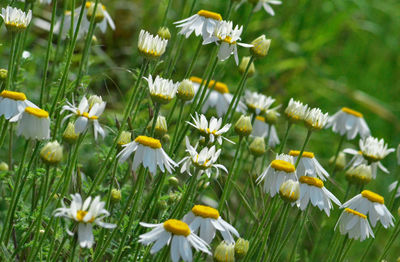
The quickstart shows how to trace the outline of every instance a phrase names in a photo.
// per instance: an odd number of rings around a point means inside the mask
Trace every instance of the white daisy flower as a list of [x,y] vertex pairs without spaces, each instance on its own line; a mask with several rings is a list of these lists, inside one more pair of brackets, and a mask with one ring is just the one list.
[[140,222],[140,225],[144,227],[153,228],[150,232],[143,234],[139,236],[139,242],[147,246],[152,243],[155,242],[150,251],[151,255],[160,251],[165,245],[170,245],[170,254],[172,262],[177,262],[181,259],[186,262],[191,262],[193,257],[191,248],[194,247],[198,251],[211,255],[208,244],[203,240],[192,232],[189,226],[184,222],[174,219],[169,219],[163,223],[157,224],[151,224]]
[[304,104],[299,101],[296,101],[291,98],[286,109],[285,110],[285,114],[288,118],[290,120],[294,122],[300,121],[305,119],[307,110],[308,109],[308,105]]
[[38,108],[30,107],[25,107],[25,108],[18,123],[17,135],[23,135],[27,139],[31,139],[44,140],[50,138],[50,124],[49,113],[46,111]]
[[204,41],[205,40],[212,36],[214,32],[216,27],[222,20],[221,15],[217,13],[205,10],[200,10],[198,13],[188,18],[175,22],[178,28],[182,28],[179,34],[184,35],[187,39],[194,31],[196,36],[202,35]]
[[[329,176],[328,172],[322,167],[315,157],[314,153],[304,151],[297,167],[297,175],[300,176],[306,176],[317,177],[322,180],[325,181]],[[300,151],[292,150],[288,154],[294,157],[294,161],[296,162],[298,157],[300,153]]]
[[153,101],[163,104],[165,104],[169,102],[175,97],[178,87],[180,83],[179,82],[175,83],[174,84],[172,80],[165,79],[158,76],[153,80],[152,76],[150,74],[148,78],[144,77],[144,78],[148,83],[148,84],[150,95]]
[[255,92],[250,92],[252,91],[245,90],[244,101],[249,111],[257,114],[258,115],[262,114],[260,113],[265,113],[275,101],[275,99],[271,97]]
[[326,127],[328,128],[332,127],[332,132],[338,133],[342,136],[346,135],[348,140],[352,140],[359,134],[362,139],[370,135],[370,130],[368,126],[361,113],[346,107],[343,107],[342,109],[329,118],[328,123]]
[[207,39],[204,40],[203,44],[208,44],[214,42],[218,45],[220,45],[218,54],[218,58],[220,61],[224,61],[230,57],[233,53],[235,60],[237,66],[239,61],[237,50],[237,45],[244,47],[249,48],[254,45],[244,43],[240,43],[241,38],[240,36],[243,30],[243,26],[239,27],[237,24],[234,29],[232,21],[221,21],[217,26],[213,35]]
[[183,164],[181,168],[181,173],[187,172],[190,176],[192,175],[190,171],[191,166],[195,166],[199,172],[198,176],[204,173],[210,178],[212,174],[211,173],[211,168],[214,168],[216,171],[216,177],[220,176],[219,175],[219,169],[223,170],[224,172],[228,173],[228,170],[221,164],[216,164],[221,152],[221,149],[216,150],[215,145],[210,148],[204,147],[198,154],[196,149],[197,145],[194,147],[191,146],[188,137],[186,137],[186,151],[190,155],[185,157],[177,165]]
[[230,128],[232,124],[225,124],[222,128],[222,118],[218,118],[212,117],[211,118],[209,122],[206,117],[202,114],[200,115],[195,112],[195,117],[191,116],[193,121],[193,123],[187,121],[188,124],[195,128],[200,132],[201,136],[206,138],[210,143],[214,143],[215,139],[219,144],[222,144],[222,139],[223,139],[231,143],[235,143],[223,136],[223,134],[227,132]]
[[127,144],[123,145],[124,149],[116,156],[119,157],[119,162],[124,162],[134,151],[135,153],[133,160],[132,169],[135,172],[140,164],[142,164],[144,168],[148,168],[151,174],[155,174],[158,166],[162,172],[165,172],[165,168],[170,174],[174,169],[174,167],[178,165],[166,154],[162,147],[160,140],[151,137],[143,136],[138,136],[135,140]]
[[37,106],[28,100],[27,99],[25,94],[21,92],[17,92],[4,90],[0,93],[0,116],[4,116],[5,118],[11,122],[15,122],[19,120],[26,107],[38,108]]
[[[99,2],[98,3],[98,4],[96,12],[96,17],[99,13],[100,15],[100,22],[96,21],[97,17],[95,18],[96,24],[100,29],[102,33],[105,33],[107,29],[107,24],[113,31],[116,29],[115,24],[113,20],[107,10],[105,6]],[[94,8],[95,4],[95,2],[87,1],[85,5],[85,14],[84,14],[87,19],[84,19],[83,24],[82,26],[84,30],[88,30],[90,25],[90,15],[91,8]],[[79,11],[75,11],[76,14],[79,14],[80,9]]]
[[[398,181],[396,181],[392,183],[389,185],[389,190],[390,192],[396,189]],[[400,195],[400,188],[399,186],[395,195],[395,198],[398,198]]]
[[394,227],[394,221],[393,223],[394,218],[390,212],[384,204],[384,198],[378,194],[368,190],[363,190],[362,192],[346,202],[341,206],[343,207],[352,209],[357,211],[363,214],[368,215],[370,223],[371,223],[372,227],[375,227],[378,220],[382,224],[384,228],[388,228],[390,226]]
[[271,135],[270,133],[269,138],[268,145],[273,148],[278,144],[280,143],[275,126],[273,124],[270,129],[270,124],[266,123],[266,121],[265,117],[259,116],[257,116],[254,121],[253,128],[251,135],[257,137],[261,137],[265,138],[268,137],[268,130],[271,130]]
[[72,103],[67,102],[67,105],[64,105],[61,113],[66,110],[73,113],[68,115],[62,120],[64,121],[73,116],[77,116],[77,120],[75,122],[75,131],[78,135],[83,132],[87,129],[89,124],[92,122],[93,126],[95,141],[97,138],[99,133],[104,139],[105,135],[105,130],[99,125],[98,119],[104,111],[107,102],[99,101],[92,104],[94,105],[89,105],[88,100],[84,97],[83,97],[78,107],[77,107]]
[[321,211],[323,210],[330,217],[330,209],[333,209],[332,201],[339,206],[341,206],[340,201],[328,190],[324,186],[323,181],[314,177],[302,176],[299,178],[300,186],[300,197],[298,201],[298,206],[301,210],[305,210],[310,201],[313,206],[317,206]]
[[[208,87],[210,89],[210,93],[207,97],[203,104],[201,111],[202,113],[206,113],[209,108],[216,108],[216,110],[218,117],[222,117],[227,113],[229,106],[233,99],[233,95],[229,93],[229,90],[227,85],[221,82],[211,80]],[[200,85],[201,85],[203,80],[200,78],[192,76],[189,81],[192,81],[195,93],[199,92]],[[238,106],[235,111],[244,113],[245,106],[240,100]]]
[[307,126],[312,129],[320,130],[325,127],[325,126],[328,122],[329,117],[328,113],[322,113],[322,111],[318,108],[314,108],[310,109],[311,108],[307,109],[304,120]]
[[339,226],[340,233],[344,235],[348,234],[348,238],[362,241],[371,236],[374,238],[373,232],[367,220],[367,216],[361,213],[356,211],[349,208],[346,208],[342,213],[338,220],[337,224],[335,226],[335,230]]
[[141,30],[139,35],[138,44],[138,48],[141,54],[146,57],[149,58],[157,58],[163,55],[166,50],[167,44],[168,44],[168,40],[167,39],[163,39],[157,35],[155,36],[152,35],[148,32],[144,30]]
[[260,183],[264,180],[264,192],[268,194],[273,198],[279,191],[281,184],[289,179],[293,180],[297,180],[295,167],[293,163],[293,157],[285,154],[276,155],[276,159],[272,161],[265,171],[257,178],[256,183]]
[[[72,200],[69,208],[65,206],[64,202],[62,202],[63,207],[55,210],[54,216],[59,217],[64,217],[73,220],[78,223],[78,242],[82,248],[92,248],[95,241],[94,240],[92,229],[93,224],[97,225],[104,228],[111,229],[115,228],[116,225],[103,222],[102,220],[106,217],[110,215],[108,211],[104,209],[105,202],[100,201],[100,197],[98,196],[93,199],[90,197],[83,202],[80,194],[76,193],[75,195],[71,195]],[[67,233],[72,236],[74,234],[67,229]]]
[[272,9],[271,5],[281,5],[282,3],[281,1],[275,0],[259,0],[254,9],[253,8],[253,12],[257,12],[258,11],[262,9],[260,8],[264,8],[265,11],[272,16],[276,15],[275,14],[274,10]]
[[196,233],[199,232],[200,238],[204,240],[208,244],[210,244],[214,238],[217,230],[220,232],[223,238],[226,242],[230,244],[235,242],[232,234],[239,238],[240,236],[238,232],[235,228],[220,217],[218,210],[208,206],[200,205],[196,205],[184,216],[183,221],[188,224],[191,230]]
[[20,9],[9,6],[5,7],[7,8],[2,8],[1,14],[0,15],[2,18],[7,29],[11,31],[21,31],[27,28],[31,21],[32,17],[32,11],[30,10],[26,13]]

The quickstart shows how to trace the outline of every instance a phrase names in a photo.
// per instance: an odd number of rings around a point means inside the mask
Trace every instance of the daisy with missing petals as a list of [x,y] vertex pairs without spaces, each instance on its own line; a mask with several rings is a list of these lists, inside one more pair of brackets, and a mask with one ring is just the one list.
[[218,54],[218,58],[220,61],[224,61],[230,57],[233,53],[235,60],[237,66],[239,62],[237,50],[237,45],[244,47],[249,48],[253,45],[244,43],[237,42],[241,40],[240,36],[243,30],[243,26],[239,27],[237,24],[234,29],[232,21],[221,21],[215,29],[214,35],[204,41],[203,44],[208,44],[214,42],[218,45],[220,45]]
[[189,226],[185,222],[174,219],[169,219],[163,223],[157,224],[151,224],[140,222],[140,226],[151,228],[153,229],[149,232],[139,236],[139,242],[147,246],[152,243],[154,243],[150,251],[151,254],[154,254],[161,250],[165,245],[170,245],[170,254],[172,262],[177,262],[181,259],[186,262],[191,262],[193,257],[191,248],[194,247],[198,251],[211,255],[208,244],[203,240],[192,232]]
[[[105,203],[101,201],[99,196],[95,197],[93,201],[91,197],[87,198],[83,203],[80,194],[76,193],[75,195],[71,195],[72,200],[69,208],[65,206],[64,202],[62,202],[63,207],[55,210],[54,216],[59,217],[64,217],[73,220],[78,223],[78,242],[82,248],[92,248],[94,242],[94,237],[92,231],[92,227],[94,224],[104,228],[111,229],[115,228],[116,225],[103,222],[102,219],[110,215],[108,211],[104,209]],[[72,236],[74,234],[67,229],[67,233]]]
[[214,238],[217,230],[220,232],[223,238],[226,242],[230,244],[235,242],[232,234],[239,238],[240,236],[238,232],[235,228],[220,217],[218,210],[208,206],[200,205],[196,205],[184,216],[183,221],[188,224],[193,232],[199,232],[200,238],[204,240],[208,244],[210,244]]
[[260,113],[265,113],[275,101],[275,99],[271,97],[260,94],[256,92],[252,92],[247,90],[245,92],[244,98],[244,102],[246,105],[249,111],[258,115],[262,114]]
[[216,164],[221,152],[221,149],[216,150],[215,145],[210,148],[205,147],[198,153],[196,149],[198,147],[191,147],[188,137],[186,137],[186,152],[190,155],[183,158],[178,164],[179,166],[182,162],[183,164],[181,168],[181,173],[187,172],[190,176],[192,175],[190,171],[191,166],[195,166],[198,171],[198,175],[205,173],[210,179],[211,175],[211,168],[215,168],[216,172],[216,177],[220,176],[219,175],[219,169],[223,170],[224,172],[228,173],[227,169],[221,164]]
[[135,140],[127,144],[123,145],[124,149],[116,156],[119,157],[119,162],[124,162],[134,151],[135,153],[133,160],[132,169],[135,172],[140,164],[142,164],[144,168],[148,168],[151,174],[155,174],[158,166],[162,172],[165,172],[165,168],[170,174],[174,169],[174,167],[178,165],[166,154],[162,147],[160,140],[151,137],[143,136],[138,136]]
[[211,117],[210,121],[208,122],[206,117],[203,114],[199,115],[196,111],[195,116],[195,117],[191,116],[193,121],[193,123],[189,122],[186,122],[190,125],[195,128],[200,132],[201,136],[206,138],[210,143],[214,143],[215,139],[219,144],[222,144],[222,139],[223,139],[231,143],[235,143],[223,136],[222,135],[227,132],[230,128],[232,124],[225,124],[221,129],[222,123],[222,118],[219,118]]
[[340,233],[344,235],[348,234],[348,238],[362,241],[371,236],[374,238],[373,232],[367,220],[367,216],[361,213],[349,208],[345,208],[338,220],[337,224],[335,226],[335,230],[339,226]]
[[154,36],[144,30],[141,30],[139,35],[138,44],[138,48],[141,54],[145,57],[150,59],[154,59],[159,57],[163,55],[166,49],[167,43],[168,45],[168,40],[162,38],[158,36]]
[[312,130],[319,130],[323,129],[328,122],[329,117],[328,113],[322,113],[322,111],[318,108],[313,108],[311,109],[307,109],[304,120],[307,127]]
[[32,11],[30,10],[26,13],[20,9],[9,6],[5,7],[7,8],[2,8],[2,10],[0,16],[1,16],[6,27],[9,31],[17,32],[25,30],[28,26],[29,25],[32,18]]
[[375,227],[378,220],[382,224],[384,228],[388,228],[390,226],[394,226],[393,220],[394,218],[390,212],[384,204],[384,198],[378,194],[368,190],[363,190],[362,192],[351,199],[344,203],[342,207],[349,208],[355,210],[368,216],[372,227]]
[[26,107],[29,107],[36,108],[38,107],[28,100],[27,99],[25,94],[21,92],[17,92],[4,90],[0,93],[0,116],[4,116],[5,118],[11,122],[15,122],[19,120]]
[[285,110],[285,114],[289,120],[290,121],[294,123],[305,119],[307,110],[308,109],[308,105],[306,105],[300,102],[301,101],[296,101],[291,98],[287,107]]
[[[262,7],[266,12],[272,16],[276,15],[275,14],[274,10],[272,9],[271,5],[281,5],[282,3],[281,1],[275,0],[258,0],[257,4],[255,6],[253,12],[257,12],[257,11],[261,10]],[[257,0],[252,0],[252,2],[257,1]]]
[[297,180],[295,167],[293,164],[293,157],[285,154],[277,155],[276,159],[272,161],[265,171],[257,178],[257,183],[264,181],[264,192],[268,194],[273,198],[279,191],[280,187],[282,183],[290,179]]
[[165,79],[158,76],[153,80],[152,76],[150,74],[148,78],[144,78],[148,83],[149,90],[150,94],[151,97],[154,102],[162,104],[166,104],[170,102],[175,96],[179,85],[179,82],[175,83],[174,84],[172,80]]
[[323,181],[314,177],[302,176],[299,178],[300,186],[300,197],[298,203],[299,208],[303,211],[305,210],[310,201],[313,206],[317,206],[321,211],[323,210],[330,217],[330,209],[333,209],[332,201],[339,206],[341,206],[340,201],[328,190],[324,186]]
[[368,126],[361,113],[346,107],[343,107],[342,109],[329,118],[328,123],[326,127],[328,128],[332,127],[332,132],[338,133],[342,136],[346,135],[348,140],[352,140],[359,134],[362,139],[370,135],[370,130]]
[[[266,121],[265,117],[259,116],[257,116],[254,121],[253,128],[251,135],[257,137],[261,137],[265,138],[269,137],[268,145],[273,148],[278,144],[280,143],[275,126],[274,125],[270,126],[270,124],[266,123]],[[270,129],[271,134],[269,136],[268,133]]]
[[[325,181],[329,176],[328,172],[321,166],[317,160],[312,152],[303,152],[302,156],[297,167],[297,175],[302,176],[302,175],[306,176],[317,177],[322,180]],[[288,154],[294,157],[294,161],[297,161],[297,159],[300,153],[300,151],[292,150]]]
[[17,135],[23,135],[27,139],[31,139],[44,140],[50,138],[50,124],[49,113],[46,111],[38,108],[30,107],[25,107],[25,108],[18,123]]
[[222,20],[221,15],[217,13],[205,10],[200,10],[198,13],[188,18],[175,22],[178,28],[182,28],[179,34],[184,35],[187,39],[194,31],[196,36],[202,35],[204,41],[205,40],[212,36],[216,27]]

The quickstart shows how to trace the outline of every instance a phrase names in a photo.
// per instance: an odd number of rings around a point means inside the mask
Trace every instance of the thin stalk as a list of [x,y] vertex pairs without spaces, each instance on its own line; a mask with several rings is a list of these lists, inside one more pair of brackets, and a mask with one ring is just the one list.
[[11,32],[11,37],[10,54],[8,66],[8,70],[6,82],[5,89],[8,90],[10,89],[11,82],[13,73],[14,61],[15,54],[14,56],[15,48],[15,37],[16,37],[15,33]]
[[295,167],[296,169],[304,152],[306,145],[307,145],[312,133],[312,130],[310,129],[308,129],[306,138],[300,152],[298,158],[297,156],[297,160],[295,164]]
[[391,236],[389,238],[384,248],[384,250],[378,261],[383,261],[385,259],[390,248],[393,244],[396,239],[397,239],[399,234],[400,234],[400,229],[399,224],[400,226],[400,219],[396,224],[396,225]]
[[185,74],[184,79],[186,79],[192,74],[193,68],[195,64],[197,61],[202,45],[203,41],[201,37],[198,41],[198,46],[197,44],[196,50],[189,67]]
[[341,254],[342,254],[347,242],[348,242],[349,238],[346,236],[348,235],[346,235],[343,241],[341,246],[335,253],[333,257],[332,262],[334,262],[339,261]]
[[194,190],[196,184],[198,173],[199,175],[199,170],[196,170],[194,175],[192,175],[189,179],[189,185],[186,189],[181,199],[177,204],[175,208],[172,212],[171,218],[172,217],[180,218],[182,216],[185,206],[186,205],[190,195],[194,193],[195,193]]
[[291,252],[290,257],[288,261],[290,262],[295,261],[295,256],[298,244],[302,235],[307,218],[310,205],[311,204],[309,204],[306,209],[303,216],[301,221],[300,224],[300,230],[296,238],[293,248]]
[[161,25],[162,27],[166,25],[166,21],[168,14],[169,11],[171,6],[172,0],[168,0],[167,8],[166,9],[164,13]]
[[282,153],[287,140],[290,129],[292,127],[293,123],[288,120],[287,128],[283,139],[281,144],[280,149],[278,154],[281,154]]
[[[375,240],[379,234],[382,228],[381,224],[378,224],[376,228],[375,234],[375,237],[371,239],[369,239],[369,243],[368,244],[365,248],[363,254],[363,255],[360,260],[360,262],[361,262],[365,261],[369,253],[370,250],[371,252],[372,244],[373,246]],[[379,261],[381,261],[380,259]]]
[[[281,217],[280,216],[279,221],[277,227],[277,231],[275,237],[271,240],[273,241],[272,246],[270,250],[271,254],[271,258],[274,257],[275,253],[279,250],[277,250],[277,246],[281,245],[280,240],[281,242],[282,235],[285,230],[286,225],[288,217],[288,212],[290,207],[290,203],[288,202],[287,201],[284,205]],[[268,245],[271,246],[271,245],[272,244]]]
[[185,105],[183,101],[182,100],[180,106],[179,110],[178,119],[176,123],[175,129],[171,142],[169,151],[171,152],[175,143],[179,130],[180,125],[182,118],[182,117],[184,106]]
[[179,100],[177,99],[175,99],[174,103],[173,101],[173,105],[172,107],[169,111],[169,113],[166,120],[167,120],[167,124],[169,125],[171,121],[173,114],[174,113]]
[[206,93],[207,93],[208,87],[214,75],[215,71],[218,61],[218,57],[215,57],[214,61],[211,68],[210,72],[205,85],[203,88],[202,93],[201,92],[200,98],[197,105],[196,104],[195,111],[201,110],[199,109],[202,107]]
[[333,162],[333,166],[331,174],[331,177],[335,177],[334,176],[337,170],[336,165],[337,159],[343,144],[345,136],[343,136],[345,135],[341,136],[338,146],[338,147],[335,154]]
[[341,262],[345,259],[347,254],[351,248],[353,243],[354,243],[354,239],[350,239],[348,242],[347,246],[345,246],[344,250],[341,252],[343,253],[340,258],[339,262]]
[[150,134],[151,137],[155,136],[154,135],[155,129],[157,121],[160,111],[160,106],[161,108],[160,104],[156,103],[154,103],[155,111],[154,116],[153,114],[153,118]]
[[[390,211],[392,212],[394,207],[394,203],[396,196],[398,190],[400,185],[400,179],[398,178],[396,179],[397,183],[394,189],[390,199],[389,204],[388,206]],[[400,172],[399,171],[399,166],[398,166],[396,171],[397,171],[396,173]],[[398,174],[397,176],[399,176]]]
[[9,170],[12,171],[13,169],[12,157],[13,147],[13,126],[11,123],[9,131],[9,141],[8,158],[8,162]]

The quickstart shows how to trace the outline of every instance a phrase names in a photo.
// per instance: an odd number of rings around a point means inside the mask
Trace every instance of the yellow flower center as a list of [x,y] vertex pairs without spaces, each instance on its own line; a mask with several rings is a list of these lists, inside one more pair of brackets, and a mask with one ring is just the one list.
[[214,80],[212,80],[209,85],[208,88],[212,88],[216,91],[222,94],[229,93],[229,90],[227,85],[221,82],[216,82],[216,84]]
[[191,232],[189,227],[186,223],[179,220],[174,219],[170,219],[166,221],[163,224],[165,230],[172,233],[176,235],[188,236]]
[[307,184],[311,186],[319,187],[320,188],[324,187],[324,185],[323,181],[317,178],[305,176],[301,176],[299,180],[299,182],[304,183],[302,184]]
[[[87,2],[86,2],[85,6],[87,9],[91,7],[92,4],[94,4],[94,2],[89,2],[91,1]],[[97,5],[101,5],[102,9],[105,10],[106,10],[106,7],[103,5],[99,4]]]
[[345,208],[345,210],[346,212],[360,217],[364,219],[368,218],[367,217],[367,216],[361,213],[349,208]]
[[204,218],[209,218],[218,219],[220,216],[219,211],[211,207],[202,205],[196,205],[192,208],[192,212],[197,216],[200,216]]
[[[266,122],[265,117],[261,116],[256,116],[256,119],[263,122]],[[253,105],[249,105],[250,107]]]
[[376,202],[382,204],[384,204],[384,198],[381,196],[380,195],[368,190],[363,190],[361,193],[362,196],[372,202]]
[[49,117],[49,113],[46,111],[38,108],[26,107],[25,110],[25,112],[37,117],[42,118],[47,118]]
[[191,76],[189,79],[190,81],[200,84],[202,83],[203,79],[200,78],[195,76]]
[[221,21],[222,19],[221,15],[218,13],[213,12],[205,10],[201,10],[197,13],[199,16],[203,16],[203,17],[212,19],[216,20]]
[[[305,152],[302,153],[302,157],[310,158],[314,158],[314,153],[310,152],[303,151]],[[290,156],[296,157],[300,155],[300,151],[295,150],[291,150],[289,153],[289,155],[292,155]]]
[[[87,213],[88,213],[87,211],[79,210],[78,209],[77,214],[76,216],[78,221],[80,222],[84,222],[83,220]],[[93,216],[89,221],[86,222],[88,223],[93,223],[95,219]]]
[[82,113],[81,116],[82,116],[89,119],[94,120],[98,119],[98,116],[92,115],[94,116],[88,116],[90,115],[86,112]]
[[139,143],[143,145],[154,149],[158,149],[162,147],[161,144],[160,140],[151,137],[143,136],[138,136],[137,138],[136,136],[135,142]]
[[227,36],[224,38],[218,37],[220,40],[229,44],[236,44],[237,42],[232,40],[232,37],[228,36]]
[[23,101],[27,99],[24,93],[20,92],[18,92],[3,90],[0,94],[1,97],[8,98],[10,99]]
[[295,169],[294,165],[286,161],[282,160],[273,160],[271,163],[271,167],[279,171],[283,171],[287,173],[291,173],[295,171]]
[[344,106],[341,110],[346,113],[354,116],[359,118],[363,118],[363,114],[359,112],[349,108],[345,107]]

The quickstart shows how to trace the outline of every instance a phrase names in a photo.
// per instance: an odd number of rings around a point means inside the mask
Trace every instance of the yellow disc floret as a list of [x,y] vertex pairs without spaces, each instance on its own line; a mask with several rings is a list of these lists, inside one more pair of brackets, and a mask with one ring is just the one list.
[[363,190],[361,193],[362,196],[372,202],[381,203],[379,204],[384,204],[384,198],[381,196],[380,195],[368,190]]
[[160,140],[151,137],[143,136],[138,136],[137,138],[136,136],[135,142],[139,143],[143,145],[154,149],[158,149],[162,147],[161,144]]
[[[76,216],[77,220],[80,222],[84,222],[84,220],[83,220],[86,215],[89,212],[82,210],[78,210]],[[88,221],[87,222],[87,223],[91,223],[94,222],[95,218],[93,217]]]
[[203,17],[212,19],[216,20],[221,21],[222,19],[221,15],[218,13],[213,12],[205,10],[201,10],[197,13],[199,16],[203,16]]
[[[314,158],[314,153],[310,152],[303,151],[305,152],[302,153],[302,157],[310,158]],[[290,156],[296,157],[300,155],[300,151],[295,150],[291,150],[289,153],[289,155],[292,155]]]
[[[261,116],[256,116],[256,119],[260,121],[265,122],[265,120],[266,122],[265,117]],[[253,105],[248,105],[249,107],[253,107]]]
[[367,217],[367,216],[361,213],[349,208],[345,208],[345,210],[346,212],[360,217],[364,219],[368,218]]
[[227,85],[221,82],[216,82],[216,84],[214,80],[210,82],[209,87],[209,88],[213,88],[216,91],[223,94],[228,93],[229,93],[229,90]]
[[0,97],[7,98],[15,100],[23,101],[27,99],[25,94],[21,92],[17,92],[4,90],[0,93]]
[[349,108],[345,107],[344,106],[341,110],[346,113],[352,115],[356,117],[361,118],[363,117],[363,114],[359,112]]
[[179,220],[174,219],[170,219],[166,221],[163,224],[165,230],[176,235],[188,236],[191,232],[189,227],[186,223]]
[[271,167],[279,171],[283,171],[287,173],[291,173],[295,171],[295,169],[294,165],[286,161],[282,160],[273,160],[271,163]]
[[26,107],[25,110],[25,112],[37,117],[42,118],[47,118],[49,117],[49,113],[46,111],[38,108]]
[[300,183],[307,184],[311,186],[319,187],[320,188],[324,187],[324,185],[323,181],[317,178],[305,176],[301,176],[299,180]]
[[84,117],[89,119],[94,120],[98,119],[98,116],[92,115],[94,116],[88,116],[90,115],[86,112],[85,112],[81,115]]
[[203,80],[204,79],[194,76],[192,76],[188,79],[191,81],[195,83],[201,84]]
[[220,216],[218,210],[215,209],[211,207],[202,205],[196,205],[192,208],[192,212],[197,216],[200,216],[204,218],[209,218],[218,219]]

